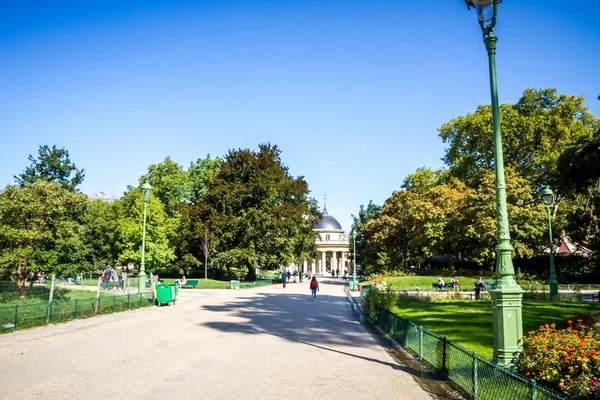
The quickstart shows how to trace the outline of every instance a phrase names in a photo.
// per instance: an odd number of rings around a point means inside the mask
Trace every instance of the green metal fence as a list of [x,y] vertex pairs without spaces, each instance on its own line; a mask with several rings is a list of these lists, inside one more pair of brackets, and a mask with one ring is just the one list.
[[0,306],[0,333],[52,323],[64,322],[75,319],[85,318],[99,314],[107,314],[137,308],[149,306],[153,304],[152,294],[141,293],[133,295],[129,294],[123,295],[103,295],[98,298],[81,299],[62,301],[56,301],[33,304],[26,304],[10,306]]
[[486,360],[454,343],[411,322],[382,307],[377,307],[377,324],[403,347],[442,377],[450,381],[463,391],[476,399],[493,400],[504,398],[541,400],[550,399],[564,399],[564,397],[548,388],[537,385],[535,380],[528,380],[508,370],[498,366]]

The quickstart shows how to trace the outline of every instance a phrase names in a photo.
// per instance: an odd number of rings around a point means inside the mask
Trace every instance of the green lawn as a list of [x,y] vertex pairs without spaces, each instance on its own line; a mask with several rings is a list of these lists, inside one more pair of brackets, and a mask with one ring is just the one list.
[[[393,289],[402,290],[413,290],[417,287],[421,290],[433,290],[432,283],[436,282],[440,276],[406,276],[402,277],[394,277],[382,278],[381,280],[386,281],[388,288],[393,287]],[[474,286],[474,282],[480,277],[457,276],[461,290],[472,290]],[[455,277],[451,276],[445,276],[441,275],[442,279],[448,284]],[[495,280],[492,278],[483,276],[482,279],[487,282]]]
[[[450,302],[406,301],[401,300],[393,311],[398,315],[422,326],[426,329],[437,334],[441,335],[471,351],[476,351],[480,356],[492,360],[492,310],[490,301],[458,301]],[[541,325],[554,322],[558,327],[562,327],[563,321],[580,313],[595,313],[600,312],[600,303],[557,302],[525,300],[523,304],[523,330],[525,335],[529,331],[538,329]]]
[[[43,286],[35,286],[32,290],[27,293],[24,299],[19,299],[18,292],[13,290],[0,293],[0,306],[13,306],[16,304],[23,305],[44,303],[48,303],[50,288]],[[62,301],[92,299],[96,297],[96,292],[87,290],[73,290],[63,287],[55,287],[53,298],[54,301]],[[106,294],[101,291],[101,297]],[[110,293],[111,296],[114,293]]]

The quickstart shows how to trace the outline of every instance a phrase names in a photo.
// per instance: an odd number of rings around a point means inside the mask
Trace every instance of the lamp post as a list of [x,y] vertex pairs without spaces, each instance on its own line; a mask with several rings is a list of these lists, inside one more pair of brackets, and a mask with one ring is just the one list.
[[548,227],[549,239],[550,261],[550,275],[549,284],[550,294],[551,298],[556,298],[558,295],[558,282],[556,278],[555,268],[554,261],[554,251],[552,235],[551,213],[554,203],[554,194],[549,187],[546,187],[542,190],[541,195],[542,201],[547,211],[548,215]]
[[483,40],[488,54],[492,110],[493,142],[493,149],[495,169],[496,195],[496,265],[496,289],[490,291],[492,299],[494,362],[503,366],[512,364],[516,355],[520,352],[522,345],[522,296],[524,291],[517,283],[514,276],[514,267],[512,261],[512,247],[510,243],[510,235],[508,227],[508,215],[506,203],[506,186],[504,177],[503,156],[495,64],[495,58],[497,38],[493,34],[493,30],[496,24],[498,5],[502,0],[464,0],[468,8],[475,7],[483,35]]
[[146,213],[148,200],[151,189],[151,185],[146,182],[142,185],[141,189],[143,194],[143,200],[144,204],[143,211],[143,231],[142,240],[141,257],[140,270],[138,276],[138,294],[145,291],[146,276],[145,269],[145,246],[146,224]]
[[353,273],[352,290],[357,290],[356,271],[356,233],[354,233],[353,238]]

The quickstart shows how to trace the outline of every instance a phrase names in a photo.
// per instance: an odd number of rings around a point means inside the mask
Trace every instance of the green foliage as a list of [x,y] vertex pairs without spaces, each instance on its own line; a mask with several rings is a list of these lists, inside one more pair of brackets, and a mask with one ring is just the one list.
[[217,175],[223,161],[220,157],[211,158],[210,153],[204,159],[200,158],[195,162],[192,162],[188,170],[188,184],[189,200],[191,204],[197,204],[207,193],[209,184]]
[[78,266],[85,256],[84,247],[82,241],[84,234],[83,217],[87,204],[86,196],[65,188],[57,183],[49,183],[41,180],[34,184],[24,183],[21,187],[7,186],[0,194],[0,266],[20,288],[22,296],[29,289],[24,285],[29,273],[41,271],[63,275],[73,275],[82,268]]
[[[503,149],[506,166],[512,167],[522,177],[531,183],[533,188],[546,184],[554,186],[561,172],[557,168],[558,157],[565,148],[585,138],[591,138],[592,134],[600,128],[600,122],[588,112],[582,96],[558,95],[555,89],[526,89],[517,104],[502,104],[500,108]],[[454,175],[469,185],[476,181],[482,170],[490,170],[493,166],[493,139],[490,105],[477,107],[477,112],[456,118],[445,124],[439,129],[440,135],[444,142],[449,144],[444,160]]]
[[288,168],[281,163],[280,150],[275,145],[265,144],[259,146],[259,151],[244,150],[230,151],[216,176],[208,183],[208,191],[196,206],[198,212],[189,214],[193,219],[186,222],[186,226],[205,225],[203,230],[188,230],[193,240],[199,241],[206,230],[212,235],[216,251],[213,263],[239,276],[245,270],[251,278],[254,272],[253,266],[257,263],[266,269],[276,269],[295,260],[314,257],[316,250],[314,233],[311,228],[317,221],[319,217],[314,200],[308,198],[308,186],[303,177],[295,178],[289,175]]
[[75,165],[70,160],[68,151],[64,149],[59,149],[54,145],[50,149],[46,144],[39,148],[37,159],[30,155],[28,159],[32,164],[21,174],[14,177],[17,183],[22,186],[28,183],[32,184],[39,180],[56,183],[66,189],[75,190],[76,187],[83,182],[84,176],[84,169],[78,170]]
[[600,178],[600,129],[590,138],[586,136],[563,151],[560,155],[557,162],[560,173],[557,183],[559,190],[564,193],[579,193],[584,192],[587,188],[596,184]]
[[[142,230],[143,226],[143,196],[140,189],[130,187],[124,197],[112,204],[114,208],[114,240],[111,244],[115,261],[123,265],[131,262],[138,263],[141,258]],[[168,269],[175,258],[174,249],[171,243],[172,239],[176,234],[178,227],[178,220],[168,215],[160,199],[151,193],[149,197],[147,206],[145,262],[147,271],[152,272],[164,271]]]
[[[367,245],[364,230],[369,221],[377,217],[377,216],[382,207],[375,204],[370,200],[366,208],[361,203],[358,216],[352,215],[353,221],[351,229],[351,236],[357,241],[351,240],[352,253],[356,253],[356,257],[357,263],[362,265],[364,260],[371,260],[376,259],[376,252],[373,254],[372,250],[373,248]],[[368,267],[362,271],[363,274],[368,273]],[[356,249],[354,249],[354,243],[356,243]],[[369,264],[368,262],[363,268]]]
[[168,215],[174,216],[178,209],[179,205],[187,201],[187,195],[188,173],[182,169],[183,167],[171,160],[170,157],[166,157],[162,163],[149,165],[147,174],[139,178],[140,186],[147,181],[152,187],[152,192],[162,203]]

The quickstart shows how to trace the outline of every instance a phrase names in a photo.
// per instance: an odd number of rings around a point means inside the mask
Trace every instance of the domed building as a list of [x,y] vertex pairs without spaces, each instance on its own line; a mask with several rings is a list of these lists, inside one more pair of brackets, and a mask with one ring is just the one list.
[[[342,228],[340,223],[332,216],[328,214],[325,206],[323,210],[323,217],[317,224],[313,226],[313,229],[318,235],[316,243],[318,255],[317,259],[312,261],[310,267],[310,271],[313,275],[318,274],[322,275],[328,273],[335,269],[340,276],[343,275],[345,268],[348,272],[352,269],[348,267],[349,239]],[[308,264],[305,260],[304,271],[307,271]]]

